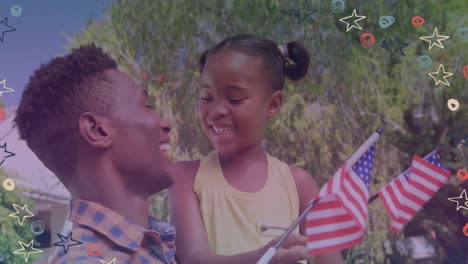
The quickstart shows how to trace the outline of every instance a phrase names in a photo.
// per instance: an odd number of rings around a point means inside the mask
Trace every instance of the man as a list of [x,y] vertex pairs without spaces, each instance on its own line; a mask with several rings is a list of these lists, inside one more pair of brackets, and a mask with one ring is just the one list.
[[55,174],[71,193],[70,212],[69,218],[74,224],[72,234],[61,234],[64,238],[58,239],[59,253],[51,263],[175,263],[175,231],[172,225],[148,216],[149,205],[148,196],[172,186],[173,180],[168,171],[169,166],[166,154],[170,125],[155,112],[149,104],[147,92],[126,74],[118,70],[116,63],[99,49],[92,45],[79,47],[64,57],[55,58],[38,69],[30,79],[19,105],[15,122],[21,137],[44,164]]

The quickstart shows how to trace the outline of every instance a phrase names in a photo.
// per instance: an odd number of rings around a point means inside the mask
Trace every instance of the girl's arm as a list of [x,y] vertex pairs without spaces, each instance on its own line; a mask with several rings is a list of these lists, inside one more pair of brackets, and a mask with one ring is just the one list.
[[[174,185],[170,188],[168,194],[170,218],[171,223],[175,226],[176,232],[176,252],[181,264],[195,264],[199,263],[206,264],[217,264],[221,263],[226,264],[236,264],[240,263],[245,264],[255,264],[271,245],[273,245],[274,241],[257,250],[241,254],[230,256],[224,256],[212,254],[209,247],[208,240],[199,208],[198,199],[193,190],[193,185],[196,173],[199,165],[199,161],[184,161],[173,165],[171,172],[175,181]],[[297,235],[289,238],[285,244],[284,248],[279,250],[271,263],[289,263],[308,258],[307,251],[305,247],[306,241],[305,237]],[[229,237],[224,238],[229,240]]]
[[[303,169],[294,166],[290,166],[291,171],[293,175],[296,185],[298,191],[300,207],[300,213],[302,213],[305,209],[310,201],[312,200],[319,191],[319,189],[316,184],[312,176],[308,172]],[[344,263],[342,256],[340,251],[335,251],[317,255],[314,259],[314,264],[340,264]],[[302,221],[300,225],[300,234],[305,235],[306,225],[306,221]]]

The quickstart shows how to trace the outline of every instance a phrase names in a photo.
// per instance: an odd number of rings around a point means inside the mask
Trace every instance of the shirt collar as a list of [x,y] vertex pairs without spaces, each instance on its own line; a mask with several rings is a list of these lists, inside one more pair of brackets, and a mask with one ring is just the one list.
[[175,240],[175,231],[173,226],[160,220],[148,215],[150,228],[148,229],[136,224],[113,211],[112,210],[94,202],[78,199],[72,199],[70,203],[70,211],[69,220],[80,225],[85,226],[90,229],[94,230],[105,236],[114,243],[122,247],[135,251],[140,247],[142,240],[146,232],[154,232],[161,237],[161,242],[169,242]]

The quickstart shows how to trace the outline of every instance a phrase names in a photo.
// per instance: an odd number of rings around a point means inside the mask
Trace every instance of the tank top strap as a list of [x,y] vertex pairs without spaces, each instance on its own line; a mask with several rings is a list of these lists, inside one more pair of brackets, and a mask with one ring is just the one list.
[[[271,178],[273,189],[278,190],[279,188],[284,189],[288,193],[291,200],[292,204],[296,204],[299,205],[299,198],[296,184],[290,168],[288,164],[271,155],[267,153],[269,162],[271,163],[271,169],[272,173]],[[299,207],[294,206],[293,214],[299,214]]]
[[193,187],[196,194],[199,195],[203,188],[204,189],[218,188],[222,185],[222,181],[218,177],[221,171],[221,169],[218,164],[219,164],[217,152],[213,151],[201,159],[198,170],[196,174]]

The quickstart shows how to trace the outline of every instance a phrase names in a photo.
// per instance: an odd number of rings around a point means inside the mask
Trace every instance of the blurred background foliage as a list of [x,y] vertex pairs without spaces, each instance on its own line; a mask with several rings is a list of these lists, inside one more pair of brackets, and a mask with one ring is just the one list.
[[[468,6],[464,0],[422,0],[414,1],[402,0],[346,1],[344,12],[334,13],[331,9],[331,1],[227,0],[158,1],[148,0],[119,0],[112,3],[104,21],[89,20],[86,28],[76,35],[69,38],[70,48],[90,43],[102,46],[107,53],[117,60],[122,70],[130,74],[147,88],[157,108],[172,124],[172,154],[175,160],[198,159],[211,150],[212,146],[202,132],[196,115],[197,83],[199,77],[198,58],[203,51],[228,36],[245,33],[268,37],[280,44],[293,40],[302,42],[311,53],[311,63],[307,77],[299,82],[287,82],[285,88],[286,102],[279,116],[268,125],[264,144],[268,152],[288,163],[304,167],[311,173],[319,185],[323,185],[363,141],[384,121],[389,124],[377,147],[378,152],[371,193],[376,193],[379,188],[410,166],[413,154],[423,156],[439,145],[450,145],[441,155],[445,164],[455,173],[458,169],[467,168],[467,147],[458,143],[468,128],[468,81],[463,77],[462,69],[468,62],[467,43],[456,36],[457,30],[468,25]],[[437,258],[434,263],[463,263],[448,256],[468,252],[468,240],[460,230],[468,221],[467,210],[456,211],[456,206],[446,199],[459,195],[468,185],[453,177],[400,234],[392,234],[387,230],[388,217],[380,200],[370,205],[367,238],[362,244],[343,252],[349,263],[384,263],[386,256],[381,243],[387,241],[394,242],[406,236],[425,236],[437,247]],[[393,55],[378,45],[385,40],[390,41],[396,36],[410,45],[402,50],[407,56]],[[337,20],[351,14],[353,10],[368,17],[358,22],[364,29],[346,32],[346,25]],[[454,76],[448,78],[451,86],[436,85],[427,72],[436,72],[440,63]],[[449,39],[442,42],[445,47],[428,49],[429,44],[418,37],[432,35],[436,26],[440,35],[450,35]],[[163,219],[167,218],[166,196],[162,193],[153,197],[153,213]],[[300,21],[288,11],[306,5],[319,10],[312,15],[313,21]],[[376,39],[372,48],[363,48],[360,43],[360,34],[370,31]],[[417,58],[424,54],[429,55],[434,63],[429,69],[418,69]],[[380,28],[378,21],[382,15],[394,16],[395,22],[386,29]],[[448,98],[456,98],[462,107],[456,112],[450,112],[446,105]],[[410,259],[393,250],[393,263],[409,263]],[[411,25],[411,18],[416,15],[425,18],[425,25],[416,28]]]
[[[35,240],[35,236],[31,231],[30,225],[32,221],[29,221],[33,218],[25,218],[23,225],[19,225],[17,218],[10,217],[9,215],[16,212],[12,204],[16,204],[22,207],[25,203],[30,211],[34,208],[34,201],[22,195],[26,190],[20,186],[16,186],[15,191],[0,191],[0,248],[3,252],[5,260],[0,262],[3,264],[19,264],[25,262],[24,255],[21,254],[15,255],[11,253],[21,248],[18,242],[19,241],[29,244],[31,240],[34,240],[34,248],[40,248],[40,243]],[[4,180],[8,178],[6,173],[0,169],[0,181],[2,184]],[[30,261],[39,258],[40,254],[31,254],[28,261]]]

